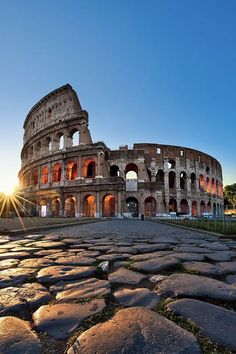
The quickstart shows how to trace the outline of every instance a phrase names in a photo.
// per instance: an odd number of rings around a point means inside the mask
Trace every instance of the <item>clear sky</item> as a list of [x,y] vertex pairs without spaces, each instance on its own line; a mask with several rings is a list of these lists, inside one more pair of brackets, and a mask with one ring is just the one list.
[[42,97],[59,86],[70,83],[77,92],[83,108],[89,112],[91,133],[94,141],[104,140],[111,149],[127,143],[130,147],[134,142],[144,142],[179,145],[197,149],[213,156],[223,165],[224,184],[236,183],[236,119],[236,0],[230,0],[44,0],[37,1],[27,0],[0,0],[0,111],[1,127],[0,150],[0,191],[5,183],[15,182],[20,165],[20,152],[22,147],[23,123],[30,108]]

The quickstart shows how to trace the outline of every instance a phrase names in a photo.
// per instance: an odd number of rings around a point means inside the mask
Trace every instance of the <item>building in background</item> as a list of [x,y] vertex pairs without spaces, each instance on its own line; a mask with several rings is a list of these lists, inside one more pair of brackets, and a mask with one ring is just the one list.
[[118,150],[112,150],[103,142],[93,143],[88,126],[88,113],[82,109],[76,93],[71,86],[67,84],[51,92],[34,105],[26,117],[24,124],[24,137],[21,155],[22,166],[19,175],[21,189],[25,198],[31,202],[26,204],[30,215],[34,215],[58,217],[118,217],[123,215],[129,217],[154,217],[160,214],[174,212],[196,216],[207,212],[220,217],[223,213],[222,170],[219,162],[214,158],[202,152],[185,147],[147,143],[134,144],[132,149],[122,145]]

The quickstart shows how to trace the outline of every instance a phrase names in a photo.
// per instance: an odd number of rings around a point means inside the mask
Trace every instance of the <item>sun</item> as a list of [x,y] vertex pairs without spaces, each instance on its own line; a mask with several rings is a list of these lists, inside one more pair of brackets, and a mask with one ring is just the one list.
[[14,195],[16,188],[16,186],[12,184],[8,183],[10,184],[5,184],[0,186],[0,192],[4,194],[6,196],[10,196]]

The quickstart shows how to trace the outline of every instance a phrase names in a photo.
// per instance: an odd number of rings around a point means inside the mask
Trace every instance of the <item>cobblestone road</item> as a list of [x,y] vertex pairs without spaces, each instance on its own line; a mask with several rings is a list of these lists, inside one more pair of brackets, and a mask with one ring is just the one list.
[[0,236],[0,353],[6,354],[37,353],[97,354],[168,353],[236,353],[236,241],[227,237],[219,237],[147,221],[117,220],[69,227],[25,236]]

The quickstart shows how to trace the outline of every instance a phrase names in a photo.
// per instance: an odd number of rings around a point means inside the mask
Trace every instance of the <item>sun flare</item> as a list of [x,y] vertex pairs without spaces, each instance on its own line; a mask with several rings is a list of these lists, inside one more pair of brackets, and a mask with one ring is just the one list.
[[2,193],[7,196],[10,196],[14,194],[16,190],[16,186],[9,183],[10,184],[1,185],[0,188],[0,193]]

